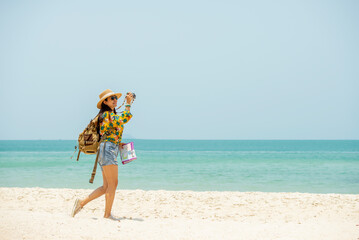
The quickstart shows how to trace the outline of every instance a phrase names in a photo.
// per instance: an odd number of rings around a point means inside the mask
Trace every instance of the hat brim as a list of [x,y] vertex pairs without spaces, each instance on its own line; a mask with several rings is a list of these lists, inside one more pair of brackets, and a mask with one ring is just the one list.
[[101,105],[104,100],[109,97],[116,95],[118,99],[123,95],[120,93],[115,93],[111,92],[113,93],[109,93],[103,96],[98,103],[97,106],[98,109],[101,109]]

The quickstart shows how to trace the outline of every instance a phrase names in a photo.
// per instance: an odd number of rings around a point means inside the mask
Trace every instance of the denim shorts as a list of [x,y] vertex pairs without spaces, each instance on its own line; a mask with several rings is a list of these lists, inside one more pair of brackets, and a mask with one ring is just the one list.
[[118,165],[117,158],[119,151],[119,146],[111,142],[107,141],[100,143],[99,151],[98,162],[102,169],[103,166],[112,165]]

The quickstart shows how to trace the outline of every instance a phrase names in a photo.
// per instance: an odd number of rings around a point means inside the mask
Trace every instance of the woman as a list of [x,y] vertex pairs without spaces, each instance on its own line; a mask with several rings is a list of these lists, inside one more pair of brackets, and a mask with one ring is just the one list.
[[73,208],[72,217],[73,217],[89,202],[105,194],[105,209],[104,218],[109,218],[114,219],[111,215],[111,211],[115,195],[115,193],[118,183],[118,167],[117,156],[119,152],[119,147],[121,144],[123,129],[123,124],[127,123],[132,118],[132,114],[130,112],[131,105],[133,98],[131,93],[127,93],[126,100],[125,110],[121,115],[117,115],[115,108],[117,105],[117,100],[121,97],[122,93],[115,93],[108,89],[99,95],[100,100],[96,107],[100,109],[99,114],[99,118],[100,134],[102,138],[102,141],[99,147],[99,153],[98,162],[102,169],[103,181],[103,185],[95,190],[85,199],[77,199]]

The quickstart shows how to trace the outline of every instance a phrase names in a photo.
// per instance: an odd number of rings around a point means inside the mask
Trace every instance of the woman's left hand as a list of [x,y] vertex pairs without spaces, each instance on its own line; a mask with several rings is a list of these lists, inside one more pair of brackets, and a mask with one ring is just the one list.
[[131,104],[132,100],[133,100],[133,96],[131,92],[129,92],[126,97],[127,104]]

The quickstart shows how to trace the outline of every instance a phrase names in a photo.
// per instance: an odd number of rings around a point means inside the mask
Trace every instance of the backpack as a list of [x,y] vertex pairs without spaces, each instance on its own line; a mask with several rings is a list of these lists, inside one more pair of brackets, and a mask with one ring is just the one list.
[[99,146],[101,137],[99,133],[99,115],[98,115],[93,119],[92,119],[85,129],[80,134],[78,138],[78,151],[77,162],[79,159],[80,153],[82,152],[86,154],[96,154]]
[[[79,134],[78,141],[78,151],[77,162],[79,159],[80,153],[82,152],[86,154],[96,154],[97,152],[96,158],[91,176],[90,181],[88,182],[93,183],[96,172],[99,152],[98,149],[101,142],[101,136],[99,133],[99,113],[95,118],[90,121],[90,122],[80,135]],[[77,146],[75,146],[75,151],[76,153]]]

